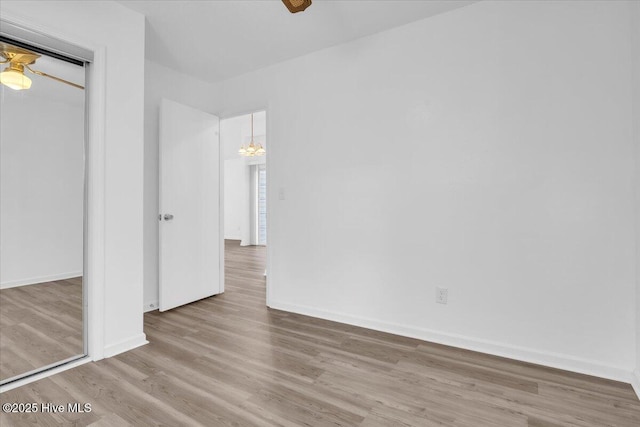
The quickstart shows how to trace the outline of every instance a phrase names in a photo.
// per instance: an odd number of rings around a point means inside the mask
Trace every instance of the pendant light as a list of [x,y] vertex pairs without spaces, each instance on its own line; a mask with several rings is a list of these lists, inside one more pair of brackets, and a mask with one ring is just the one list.
[[5,70],[0,73],[0,83],[14,90],[20,90],[29,89],[31,86],[31,79],[24,75],[24,66],[21,64],[15,64],[11,63]]
[[251,139],[249,145],[245,148],[244,143],[241,147],[238,152],[242,156],[248,157],[261,156],[265,155],[266,151],[261,144],[254,144],[254,139],[253,114],[251,114]]

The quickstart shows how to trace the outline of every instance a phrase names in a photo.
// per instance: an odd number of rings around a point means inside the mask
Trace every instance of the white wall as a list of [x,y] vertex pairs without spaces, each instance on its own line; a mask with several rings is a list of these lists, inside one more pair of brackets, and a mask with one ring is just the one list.
[[[1,104],[0,131],[0,288],[5,288],[81,276],[83,268],[84,114],[84,91],[72,88],[73,94],[60,94],[60,100],[37,96],[39,80],[35,82],[31,90],[17,92],[4,86],[0,87]],[[68,96],[75,96],[75,102],[64,102]],[[59,92],[69,92],[63,86]]]
[[224,239],[239,240],[245,243],[249,241],[250,237],[249,221],[250,213],[249,187],[250,183],[250,170],[244,158],[239,158],[235,159],[229,159],[224,161]]
[[158,305],[158,224],[157,216],[159,212],[158,195],[158,176],[159,148],[158,123],[160,99],[165,98],[211,113],[218,110],[219,97],[215,86],[189,76],[174,71],[157,63],[146,61],[144,87],[145,91],[144,136],[144,310],[156,309]]
[[[241,145],[247,146],[251,139],[251,128],[250,115],[242,115],[221,120],[220,127],[220,140],[223,151],[224,163],[224,231],[225,239],[241,240],[241,245],[251,245],[250,208],[250,165],[257,164],[265,164],[266,156],[248,158],[239,156],[238,151]],[[266,111],[261,111],[254,114],[254,142],[261,145],[267,150],[266,137]]]
[[[635,363],[636,313],[635,297],[636,263],[634,203],[634,145],[632,139],[629,2],[575,2],[483,2],[290,61],[223,82],[224,117],[268,105],[270,195],[284,191],[285,199],[271,198],[269,248],[271,259],[269,285],[271,306],[577,371],[629,381]],[[449,287],[449,305],[435,304],[435,286]]]
[[[143,134],[144,82],[144,17],[114,2],[108,1],[91,2],[75,1],[0,1],[1,18],[16,20],[24,25],[75,43],[98,52],[92,73],[95,85],[88,87],[93,96],[91,132],[95,149],[89,155],[96,181],[104,170],[104,188],[94,188],[90,202],[93,223],[90,239],[99,246],[93,247],[90,263],[93,270],[87,272],[95,283],[89,293],[89,343],[93,358],[111,355],[145,343],[142,311],[143,281]],[[101,140],[105,151],[101,158],[94,156]],[[105,241],[98,241],[102,234]]]

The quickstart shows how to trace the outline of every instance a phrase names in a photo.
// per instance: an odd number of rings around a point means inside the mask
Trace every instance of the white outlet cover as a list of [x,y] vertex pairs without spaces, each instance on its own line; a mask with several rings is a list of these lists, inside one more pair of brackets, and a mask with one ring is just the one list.
[[448,298],[448,288],[436,287],[436,302],[442,304],[447,304]]

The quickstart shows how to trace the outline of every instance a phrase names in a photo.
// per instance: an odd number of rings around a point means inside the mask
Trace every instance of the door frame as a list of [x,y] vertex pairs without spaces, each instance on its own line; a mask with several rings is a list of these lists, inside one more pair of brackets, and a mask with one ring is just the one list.
[[4,392],[89,362],[104,359],[104,330],[105,312],[104,307],[105,279],[105,213],[105,132],[106,110],[106,47],[94,44],[81,37],[67,33],[46,25],[41,25],[3,10],[2,23],[10,27],[17,27],[40,40],[44,38],[49,40],[52,50],[61,45],[74,45],[82,49],[93,53],[93,60],[86,65],[85,98],[85,123],[84,208],[83,291],[84,341],[85,355],[23,378],[5,384],[0,387],[0,393]]
[[[221,229],[221,243],[220,260],[222,292],[224,292],[225,287],[224,278],[225,261],[224,228],[224,156],[222,142],[220,145],[220,190],[221,198],[220,207]],[[270,141],[271,117],[269,101],[266,105],[262,105],[255,108],[248,108],[240,110],[236,110],[226,111],[222,114],[218,114],[220,119],[220,123],[224,120],[230,119],[241,116],[253,114],[264,111],[266,115],[266,134],[269,141]],[[265,160],[267,187],[266,185],[267,211],[267,235],[268,242],[272,242],[272,230],[271,226],[272,220],[272,195],[270,171],[270,153],[271,148],[267,148],[267,152]],[[272,298],[273,272],[272,266],[273,254],[271,248],[274,246],[267,243],[266,248],[266,266],[267,274],[265,283],[266,291],[266,306],[270,307]],[[271,147],[271,141],[268,146]]]

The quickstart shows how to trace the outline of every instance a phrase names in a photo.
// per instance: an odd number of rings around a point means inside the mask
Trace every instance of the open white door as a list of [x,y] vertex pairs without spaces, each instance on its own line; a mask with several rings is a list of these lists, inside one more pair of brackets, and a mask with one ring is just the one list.
[[159,150],[160,154],[159,177],[160,190],[159,199],[160,212],[159,223],[159,310],[163,311],[220,293],[221,288],[220,187],[219,137],[219,118],[163,98],[160,108]]

